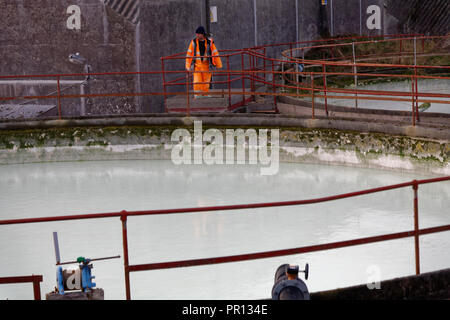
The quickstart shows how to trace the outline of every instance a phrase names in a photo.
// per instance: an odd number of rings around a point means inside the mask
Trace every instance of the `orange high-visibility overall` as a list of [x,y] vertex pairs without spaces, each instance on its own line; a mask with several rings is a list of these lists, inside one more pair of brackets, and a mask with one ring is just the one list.
[[[207,41],[206,45],[205,56],[201,56],[199,42],[198,44],[198,39],[194,39],[190,42],[186,57],[186,69],[189,70],[192,64],[192,60],[195,59],[194,71],[193,75],[194,77],[194,82],[193,86],[195,94],[201,94],[206,95],[209,91],[210,83],[212,74],[211,74],[209,65],[212,59],[212,64],[217,68],[222,68],[222,63],[217,48],[212,40]],[[194,54],[194,41],[196,41],[196,51]],[[211,59],[208,56],[208,52],[211,52]],[[196,71],[204,71],[202,72],[195,72]]]

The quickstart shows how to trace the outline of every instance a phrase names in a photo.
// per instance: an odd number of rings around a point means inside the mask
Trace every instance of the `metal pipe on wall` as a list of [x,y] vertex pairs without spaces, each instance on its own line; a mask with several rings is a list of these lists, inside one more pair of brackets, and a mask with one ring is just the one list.
[[299,19],[298,4],[298,0],[296,0],[295,4],[296,16],[296,42],[299,42]]
[[359,0],[360,14],[360,35],[362,35],[362,5],[361,0]]
[[211,32],[210,27],[211,27],[210,20],[211,22],[210,15],[210,0],[205,0],[205,18],[206,32],[209,34]]
[[255,48],[258,44],[257,39],[258,34],[257,29],[257,7],[256,0],[254,0],[254,40]]
[[331,26],[331,36],[334,36],[334,32],[333,17],[333,0],[331,0],[331,24],[330,22]]

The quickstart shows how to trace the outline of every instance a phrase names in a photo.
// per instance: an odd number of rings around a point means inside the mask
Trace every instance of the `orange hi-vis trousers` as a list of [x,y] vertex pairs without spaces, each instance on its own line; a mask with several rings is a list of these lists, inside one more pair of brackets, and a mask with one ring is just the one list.
[[193,81],[193,88],[195,92],[196,95],[201,94],[206,94],[209,92],[211,77],[212,79],[212,73],[210,72],[194,72],[197,71],[209,71],[209,63],[208,59],[204,59],[207,61],[196,61],[195,64],[193,76],[194,80]]

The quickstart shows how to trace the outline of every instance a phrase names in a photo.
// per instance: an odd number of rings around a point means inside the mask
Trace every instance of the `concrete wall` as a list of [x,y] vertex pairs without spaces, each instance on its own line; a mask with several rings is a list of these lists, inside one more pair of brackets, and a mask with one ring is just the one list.
[[[286,117],[253,117],[235,115],[227,117],[212,116],[208,117],[198,117],[197,120],[203,121],[203,130],[210,128],[221,128],[224,134],[226,128],[236,129],[241,128],[279,128],[279,162],[318,163],[390,170],[396,170],[441,175],[450,175],[450,147],[449,140],[440,140],[399,135],[385,134],[363,130],[359,131],[354,122],[350,123],[352,129],[336,130],[329,128],[319,128],[317,124],[309,120]],[[16,122],[4,123],[0,131],[0,164],[7,164],[37,162],[97,160],[170,160],[172,150],[171,133],[182,126],[193,132],[192,119],[170,116],[156,116],[152,117],[126,118],[114,117],[101,119],[48,121],[22,123]],[[335,126],[344,125],[344,121],[336,121]]]
[[[195,31],[198,26],[205,23],[205,2],[201,0],[141,0],[140,19],[138,27],[137,47],[139,51],[138,63],[140,71],[161,70],[161,57],[186,52],[190,41],[195,35]],[[161,75],[142,75],[140,78],[141,88],[142,92],[163,92]],[[142,109],[143,113],[154,112],[163,112],[162,97],[141,97]],[[176,61],[172,60],[166,64],[165,70],[184,70],[185,60],[181,59]],[[166,81],[183,75],[168,75]]]
[[428,35],[445,35],[450,32],[450,2],[447,0],[435,0],[431,1],[415,0],[404,0],[400,1],[394,0],[387,0],[386,3],[388,13],[392,21],[393,21],[392,26],[397,32],[404,33],[422,33]]
[[320,292],[311,293],[311,300],[433,300],[448,300],[450,297],[450,269],[441,270],[412,276],[381,281],[378,288],[369,289],[367,285],[362,285]]
[[[233,49],[246,48],[255,46],[254,4],[254,0],[248,0],[236,1],[232,0],[210,0],[210,6],[217,6],[217,22],[210,23],[210,31],[213,35],[214,40],[218,49]],[[238,21],[242,22],[246,23],[237,23]]]
[[[0,48],[2,55],[0,62],[0,75],[79,73],[83,72],[82,66],[70,64],[67,58],[69,54],[79,52],[86,57],[95,72],[140,71],[157,71],[161,69],[160,57],[184,52],[198,25],[209,26],[219,50],[241,48],[276,43],[312,40],[326,35],[395,33],[401,30],[413,31],[409,26],[424,25],[419,18],[422,9],[430,21],[436,16],[436,24],[426,26],[432,30],[448,31],[448,17],[439,12],[437,2],[424,6],[415,0],[408,0],[414,7],[414,11],[407,12],[392,1],[372,0],[328,0],[325,6],[319,0],[108,0],[0,0]],[[87,99],[87,114],[145,113],[162,111],[162,97],[116,97]],[[91,93],[163,92],[161,75],[115,76],[95,76],[91,84]],[[23,85],[0,82],[0,96],[45,95],[55,92],[57,83],[42,85]],[[367,6],[376,4],[380,9],[380,27],[371,30],[367,29]],[[70,5],[77,5],[80,9],[81,28],[77,29],[68,29],[67,22],[72,15],[66,11]],[[81,101],[77,99],[62,99],[63,115],[79,114]],[[207,4],[217,7],[218,21],[207,23]],[[184,69],[184,61],[180,60],[167,65],[168,70]],[[80,88],[63,86],[64,94],[80,94]],[[33,103],[57,105],[56,99],[42,100]],[[276,56],[280,52],[268,49],[268,56]],[[16,104],[23,101],[9,101]],[[448,2],[443,5],[448,8]]]
[[[68,60],[69,54],[79,52],[91,64],[93,72],[130,71],[135,71],[134,42],[134,27],[132,23],[125,21],[113,11],[98,0],[0,0],[0,27],[2,31],[0,35],[0,48],[2,55],[0,62],[0,75],[79,73],[84,73],[83,66],[71,64]],[[96,99],[88,102],[87,113],[126,113],[133,112],[137,109],[133,104],[133,99],[126,98],[116,99]],[[97,77],[91,84],[91,92],[100,92],[104,90],[110,90],[130,91],[134,90],[134,82],[132,78]],[[28,94],[47,95],[56,90],[56,84],[41,87],[29,85],[24,86],[3,84],[0,87],[1,96]],[[68,29],[67,20],[72,16],[66,12],[70,5],[77,5],[81,10],[81,29]],[[79,114],[80,99],[63,99],[63,114]],[[63,92],[67,94],[79,94],[79,87]],[[57,103],[53,100],[39,100],[41,104]],[[83,77],[73,77],[73,79],[83,79]],[[104,108],[98,107],[100,101]]]
[[[327,5],[321,5],[323,11],[325,7],[327,28],[325,28],[324,32],[328,32],[330,36],[347,35],[351,34],[366,35],[379,35],[383,34],[384,18],[384,6],[382,0],[327,0]],[[380,26],[369,30],[366,21],[372,17],[372,10],[370,14],[367,13],[368,8],[373,5],[378,6],[380,15],[379,14]]]

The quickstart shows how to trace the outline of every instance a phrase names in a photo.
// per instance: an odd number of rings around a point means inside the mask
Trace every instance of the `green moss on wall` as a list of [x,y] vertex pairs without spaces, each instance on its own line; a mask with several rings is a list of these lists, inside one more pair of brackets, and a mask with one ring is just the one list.
[[[364,133],[353,131],[346,131],[327,129],[315,129],[291,127],[280,129],[280,146],[286,145],[318,149],[331,149],[355,152],[358,157],[369,155],[393,155],[423,161],[429,161],[444,164],[449,163],[450,151],[449,141],[441,141],[403,136],[394,136],[378,133]],[[110,126],[106,127],[80,127],[18,130],[0,130],[0,150],[26,149],[48,147],[89,146],[131,145],[164,144],[170,142],[171,134],[175,129],[182,128],[179,126]],[[226,129],[241,129],[246,130],[251,128],[257,130],[267,128],[244,126],[235,127],[227,126],[214,126],[215,129],[220,129],[224,134]],[[193,135],[194,130],[193,126],[183,126]],[[203,125],[204,131],[214,127]]]

